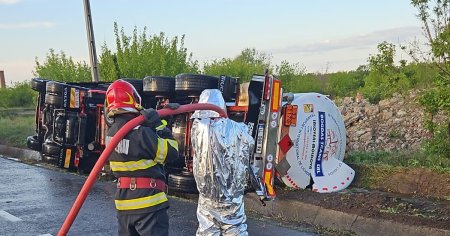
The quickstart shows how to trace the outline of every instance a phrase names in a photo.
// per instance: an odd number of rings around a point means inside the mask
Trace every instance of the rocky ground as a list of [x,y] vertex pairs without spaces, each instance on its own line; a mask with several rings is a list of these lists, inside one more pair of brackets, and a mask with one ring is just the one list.
[[[378,104],[371,104],[361,96],[354,97],[346,97],[336,101],[339,109],[344,118],[347,134],[348,151],[395,150],[417,150],[424,139],[429,138],[431,134],[424,126],[424,122],[429,118],[429,114],[425,112],[423,107],[419,104],[418,99],[420,95],[420,91],[413,91],[408,94],[394,94],[392,98],[380,101]],[[434,117],[434,121],[441,124],[447,124],[449,118],[444,114],[439,113]]]

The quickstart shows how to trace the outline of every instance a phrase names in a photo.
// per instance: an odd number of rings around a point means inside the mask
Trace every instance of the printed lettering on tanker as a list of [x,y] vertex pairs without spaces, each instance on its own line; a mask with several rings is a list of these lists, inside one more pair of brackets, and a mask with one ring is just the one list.
[[327,143],[324,153],[323,157],[322,159],[326,161],[330,158],[332,158],[336,155],[338,147],[339,141],[335,131],[332,129],[327,129],[327,139],[326,143]]
[[[294,143],[295,155],[297,162],[300,167],[303,167],[302,160],[306,160],[307,156],[306,154],[309,153],[309,142],[302,142],[303,138],[309,140],[308,137],[312,137],[311,136],[309,132],[312,132],[314,125],[311,125],[307,123],[316,115],[312,114],[307,117],[306,118],[298,128],[295,141],[294,139],[293,141]],[[305,133],[304,130],[308,130],[308,133]],[[295,134],[290,135],[294,137]],[[304,145],[302,144],[306,144],[306,146]]]
[[315,161],[315,176],[324,176],[322,164],[322,159],[324,154],[326,137],[326,129],[325,112],[318,112],[319,114],[319,120],[318,118],[319,123],[318,128],[319,126],[318,142],[317,153]]
[[331,176],[337,172],[340,167],[341,169],[341,167],[343,163],[341,162],[337,165],[339,166],[337,166],[331,171],[326,174],[329,176]]
[[[316,136],[317,138],[317,131],[316,120],[313,120],[312,129],[312,138],[311,151],[309,161],[309,170],[312,170],[313,166],[314,158],[316,152],[317,144],[316,146],[317,141]],[[305,148],[307,148],[306,146]]]
[[[309,139],[308,139],[310,131],[309,129],[306,129],[306,132],[304,132],[303,136],[302,140],[303,138],[303,147],[308,147],[309,145]],[[306,160],[307,154],[307,150],[309,149],[303,148],[302,149],[302,153],[301,158],[302,160]]]
[[305,169],[306,168],[302,165],[300,165],[300,169],[308,176],[312,173],[311,172]]
[[327,118],[331,119],[334,123],[328,122],[329,124],[333,124],[333,126],[330,125],[330,132],[329,145],[330,149],[334,150],[334,155],[329,155],[328,158],[330,158],[334,156],[339,160],[343,160],[345,152],[346,145],[345,144],[346,135],[344,129],[344,133],[341,129],[341,125],[343,127],[345,126],[343,124],[339,124],[335,116],[329,113],[328,112],[327,117]]

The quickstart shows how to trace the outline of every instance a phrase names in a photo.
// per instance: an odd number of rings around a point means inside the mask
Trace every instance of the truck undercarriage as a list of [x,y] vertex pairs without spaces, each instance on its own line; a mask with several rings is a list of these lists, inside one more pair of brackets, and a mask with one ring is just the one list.
[[[274,180],[295,188],[310,188],[315,191],[322,192],[336,191],[347,187],[353,178],[355,172],[342,162],[345,151],[345,128],[339,112],[332,101],[326,96],[317,93],[299,94],[283,94],[281,81],[268,73],[264,75],[254,75],[249,83],[239,84],[237,78],[226,76],[213,76],[194,74],[180,74],[175,77],[149,76],[142,79],[123,79],[134,85],[142,99],[142,107],[160,109],[168,103],[190,104],[197,103],[201,92],[206,89],[219,89],[225,99],[229,118],[239,122],[245,122],[256,144],[249,163],[249,181],[262,200],[275,199]],[[82,172],[90,171],[105,147],[105,137],[108,120],[105,116],[104,102],[106,90],[110,83],[106,82],[90,83],[66,83],[42,79],[33,79],[31,83],[34,90],[38,91],[36,111],[36,134],[27,138],[27,146],[31,149],[38,151],[42,154],[43,159],[61,168]],[[179,146],[179,160],[166,165],[169,189],[180,192],[197,193],[196,185],[192,172],[192,148],[190,138],[191,112],[165,118]]]

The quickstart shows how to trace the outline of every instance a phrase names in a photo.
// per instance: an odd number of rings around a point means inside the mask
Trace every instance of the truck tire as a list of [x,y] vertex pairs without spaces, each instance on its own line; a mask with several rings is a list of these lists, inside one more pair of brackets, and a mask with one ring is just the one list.
[[175,77],[175,89],[176,93],[181,95],[188,96],[198,97],[204,89],[218,89],[218,78],[213,76],[204,75],[196,74],[180,74]]
[[148,76],[143,79],[143,92],[150,95],[162,97],[171,97],[174,95],[175,91],[175,78],[171,77],[155,76]]
[[197,194],[198,192],[196,184],[194,177],[192,173],[187,171],[181,171],[183,172],[169,174],[168,179],[168,183],[169,191],[173,191],[182,193],[186,193]]
[[45,103],[48,104],[53,105],[57,107],[61,107],[63,104],[63,100],[62,96],[51,94],[45,94]]
[[57,95],[61,95],[62,96],[64,92],[64,84],[54,81],[50,81],[46,83],[46,93],[51,94]]
[[60,152],[60,147],[58,146],[54,143],[45,143],[43,144],[42,145],[42,153],[51,156],[59,156]]
[[46,91],[46,82],[48,81],[41,79],[37,78],[33,78],[31,81],[31,87],[32,89],[41,93],[45,93]]
[[32,136],[28,136],[27,139],[27,147],[33,150],[40,152],[42,148],[42,143],[38,140],[38,136],[36,135]]

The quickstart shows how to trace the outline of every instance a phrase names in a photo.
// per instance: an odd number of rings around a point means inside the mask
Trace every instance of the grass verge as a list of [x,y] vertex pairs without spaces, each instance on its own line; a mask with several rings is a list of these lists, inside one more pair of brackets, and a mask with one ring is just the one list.
[[17,116],[3,115],[0,118],[0,144],[22,148],[26,148],[26,138],[31,135],[35,134],[35,119],[34,115],[21,115]]
[[398,167],[421,167],[430,169],[436,171],[446,173],[450,173],[450,157],[441,156],[427,153],[422,150],[416,150],[412,151],[382,151],[360,152],[351,152],[345,160],[346,163],[352,164],[356,164]]

